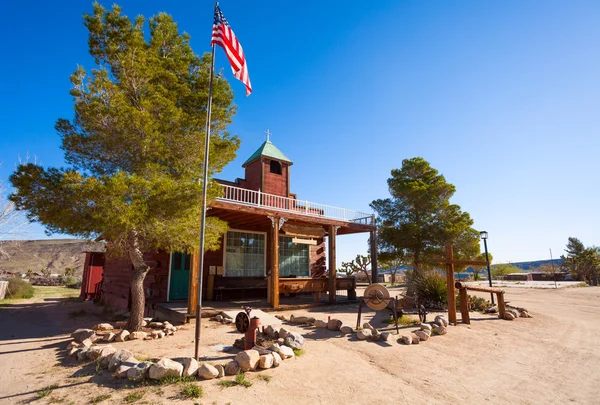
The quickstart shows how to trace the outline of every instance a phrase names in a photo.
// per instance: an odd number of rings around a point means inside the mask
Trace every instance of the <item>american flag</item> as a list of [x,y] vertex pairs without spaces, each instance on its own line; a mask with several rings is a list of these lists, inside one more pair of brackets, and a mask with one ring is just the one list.
[[215,7],[211,46],[217,44],[223,48],[230,62],[234,77],[243,82],[246,87],[246,96],[250,95],[252,91],[245,56],[242,47],[223,14],[217,4]]

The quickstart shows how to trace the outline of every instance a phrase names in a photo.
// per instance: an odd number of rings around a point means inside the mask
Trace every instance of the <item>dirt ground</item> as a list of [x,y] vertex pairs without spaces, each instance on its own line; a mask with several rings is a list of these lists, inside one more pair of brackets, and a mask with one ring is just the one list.
[[[85,404],[102,395],[110,396],[102,404],[124,403],[135,393],[142,394],[135,404],[192,403],[210,404],[287,403],[301,404],[476,403],[546,404],[571,402],[586,404],[600,403],[600,288],[587,287],[552,290],[524,289],[507,289],[507,300],[514,305],[527,308],[534,318],[505,321],[472,312],[472,324],[450,327],[447,335],[434,337],[418,345],[406,346],[395,342],[387,343],[364,342],[321,329],[290,326],[307,338],[306,355],[286,361],[278,368],[247,375],[253,385],[249,388],[238,387],[222,388],[214,381],[198,381],[205,395],[197,400],[187,401],[180,398],[181,385],[153,386],[133,386],[127,382],[115,382],[106,371],[97,373],[93,364],[84,367],[63,355],[70,331],[106,320],[99,307],[62,298],[33,299],[0,307],[0,404],[33,403],[64,403]],[[194,326],[187,325],[174,336],[156,341],[137,341],[113,344],[130,349],[138,358],[181,357],[193,355]],[[217,344],[230,345],[241,335],[233,328],[203,319],[202,352],[208,362],[221,363],[236,355],[213,351],[208,347]],[[331,315],[353,326],[356,321],[356,305],[342,305],[335,307],[323,307],[293,312],[297,315],[307,314],[325,319]],[[390,328],[382,322],[388,313],[367,311],[362,318],[380,328]],[[38,399],[42,389],[54,384],[58,387],[45,397]],[[258,375],[270,375],[272,379],[267,383]]]

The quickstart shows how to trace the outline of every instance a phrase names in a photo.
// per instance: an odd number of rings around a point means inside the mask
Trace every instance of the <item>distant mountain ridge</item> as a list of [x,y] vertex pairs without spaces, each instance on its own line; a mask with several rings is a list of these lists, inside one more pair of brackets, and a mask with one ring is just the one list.
[[1,250],[7,254],[0,254],[0,271],[4,271],[14,273],[25,273],[30,269],[35,273],[39,273],[43,269],[49,269],[52,273],[63,274],[66,268],[75,268],[78,276],[82,274],[85,257],[84,251],[88,250],[92,246],[99,245],[97,243],[79,239],[49,239],[47,240],[36,240],[6,241],[2,242]]

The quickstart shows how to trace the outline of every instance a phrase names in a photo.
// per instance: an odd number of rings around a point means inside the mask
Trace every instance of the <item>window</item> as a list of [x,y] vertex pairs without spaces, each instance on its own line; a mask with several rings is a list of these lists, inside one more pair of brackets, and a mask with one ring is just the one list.
[[270,172],[276,174],[281,175],[282,173],[282,167],[280,162],[273,160],[271,160],[270,163]]
[[291,237],[283,236],[279,236],[279,275],[282,277],[288,277],[292,275],[298,277],[310,277],[310,252],[310,245],[293,243]]
[[226,237],[224,277],[260,277],[265,275],[265,234],[240,231],[228,231]]

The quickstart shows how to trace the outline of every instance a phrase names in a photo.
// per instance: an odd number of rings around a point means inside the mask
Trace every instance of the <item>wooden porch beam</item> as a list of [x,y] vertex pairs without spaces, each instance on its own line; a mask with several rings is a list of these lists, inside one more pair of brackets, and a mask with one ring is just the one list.
[[191,265],[189,282],[188,301],[188,314],[194,316],[196,315],[196,309],[198,298],[198,268],[199,254],[194,252],[191,256]]
[[377,241],[376,237],[377,237],[376,231],[370,231],[370,247],[371,263],[372,283],[374,284],[378,283],[378,272],[377,249]]
[[456,309],[455,286],[454,277],[453,250],[453,246],[450,244],[446,244],[446,261],[445,259],[446,266],[447,286],[448,308],[448,319],[449,323],[456,326],[457,322]]
[[336,267],[336,239],[337,227],[331,224],[328,231],[328,256],[329,278],[328,282],[329,298],[329,303],[335,303],[336,299],[336,278],[337,274]]
[[279,239],[279,217],[270,217],[272,224],[271,240],[272,252],[272,268],[270,280],[271,280],[271,287],[270,285],[271,293],[271,299],[273,308],[279,308]]

